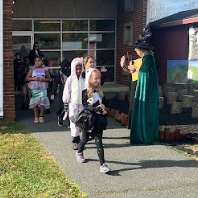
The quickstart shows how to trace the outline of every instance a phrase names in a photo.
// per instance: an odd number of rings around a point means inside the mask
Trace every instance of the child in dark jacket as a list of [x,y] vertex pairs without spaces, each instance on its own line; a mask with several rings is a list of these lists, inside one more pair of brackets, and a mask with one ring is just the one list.
[[51,100],[54,100],[55,98],[58,86],[59,84],[59,110],[57,112],[58,125],[61,126],[63,126],[63,117],[65,112],[62,110],[64,110],[64,106],[62,98],[65,84],[68,77],[70,76],[71,72],[71,63],[69,61],[65,60],[63,60],[60,65],[61,66],[61,70],[57,75],[54,80],[52,90]]
[[[102,92],[100,84],[101,75],[100,71],[96,69],[90,68],[86,75],[86,81],[89,83],[85,84],[86,88],[82,93],[82,102],[84,109],[85,110],[92,114],[93,118],[92,117],[92,122],[87,123],[85,128],[81,129],[82,131],[81,142],[80,140],[79,148],[76,154],[77,161],[82,163],[86,161],[85,160],[83,156],[83,152],[85,144],[89,141],[89,136],[94,137],[97,148],[97,153],[99,158],[100,164],[100,172],[106,173],[110,171],[110,169],[105,163],[104,155],[104,151],[102,141],[103,130],[105,130],[107,125],[107,111],[105,105],[106,104],[103,92]],[[93,125],[94,126],[89,126],[89,125]]]

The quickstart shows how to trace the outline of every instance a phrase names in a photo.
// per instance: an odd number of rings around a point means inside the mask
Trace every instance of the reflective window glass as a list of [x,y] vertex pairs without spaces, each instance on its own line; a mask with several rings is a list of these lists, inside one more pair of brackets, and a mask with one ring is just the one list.
[[91,50],[90,53],[90,55],[94,56],[95,58],[96,56],[96,62],[97,66],[113,65],[114,65],[114,56],[115,58],[114,50]]
[[100,49],[101,48],[114,48],[115,46],[115,33],[99,33],[95,34],[90,34],[89,37],[89,42],[90,48]]
[[63,41],[62,45],[64,50],[71,49],[86,49],[88,46],[88,34],[84,33],[64,33],[63,36]]
[[72,51],[64,51],[63,54],[63,59],[66,59],[71,62],[74,58],[79,57],[85,57],[83,56],[87,55],[88,51],[86,50],[74,50]]
[[[114,67],[106,67],[107,70],[106,75],[105,82],[114,82]],[[100,70],[102,68],[100,67],[96,67]]]
[[29,53],[31,49],[31,36],[15,36],[11,37],[13,38],[13,50],[14,56],[16,52],[20,53],[21,58],[22,58],[29,55]]
[[63,22],[63,26],[62,24],[63,28],[62,26],[63,31],[88,31],[88,21],[86,20],[66,20],[64,21]]
[[115,31],[115,20],[91,20],[90,23],[90,31]]
[[12,30],[15,31],[32,31],[32,21],[28,20],[13,20],[12,23]]
[[34,23],[34,31],[60,31],[60,21],[58,20],[35,20]]
[[51,66],[50,65],[52,61],[58,65],[59,64],[60,56],[60,52],[46,51],[42,51],[42,53],[44,56],[46,60],[47,66]]
[[60,34],[35,34],[34,39],[35,37],[35,42],[38,42],[39,43],[40,49],[60,49]]

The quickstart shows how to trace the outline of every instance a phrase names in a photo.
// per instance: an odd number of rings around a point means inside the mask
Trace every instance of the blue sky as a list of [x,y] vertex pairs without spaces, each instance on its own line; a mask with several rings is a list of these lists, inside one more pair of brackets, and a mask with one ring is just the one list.
[[185,10],[185,4],[188,4],[189,1],[187,0],[155,0],[153,1],[159,2],[159,1],[163,3],[166,7],[169,11],[170,10],[171,13],[174,13]]

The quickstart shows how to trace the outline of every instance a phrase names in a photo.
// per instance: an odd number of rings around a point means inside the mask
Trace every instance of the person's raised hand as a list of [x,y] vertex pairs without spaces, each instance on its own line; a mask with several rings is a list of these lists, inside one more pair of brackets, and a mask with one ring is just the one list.
[[103,72],[107,72],[107,70],[104,66],[100,68],[102,69],[99,71]]
[[106,115],[107,114],[107,110],[103,110],[103,113],[101,114]]
[[126,56],[124,56],[126,55],[122,56],[120,62],[120,66],[123,68],[125,64]]
[[134,71],[135,70],[135,66],[131,64],[128,66],[128,68],[130,71]]

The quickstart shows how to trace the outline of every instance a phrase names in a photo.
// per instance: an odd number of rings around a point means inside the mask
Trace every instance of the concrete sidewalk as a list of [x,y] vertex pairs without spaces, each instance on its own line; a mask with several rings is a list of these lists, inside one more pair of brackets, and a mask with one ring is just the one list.
[[198,162],[180,154],[161,145],[143,146],[130,146],[128,137],[129,135],[129,130],[125,129],[117,123],[112,120],[109,120],[108,130],[104,131],[104,140],[105,156],[107,164],[113,170],[108,174],[103,174],[99,172],[99,164],[94,141],[89,142],[84,153],[87,163],[81,164],[76,161],[75,154],[72,148],[70,133],[66,126],[60,127],[57,125],[55,112],[56,106],[52,104],[52,113],[45,115],[46,123],[42,124],[33,124],[33,111],[25,111],[17,114],[17,119],[19,123],[26,125],[43,144],[46,149],[53,155],[65,172],[68,177],[73,181],[79,184],[82,191],[87,194],[92,198],[129,198],[133,197],[138,198],[172,198],[183,197],[198,198]]

